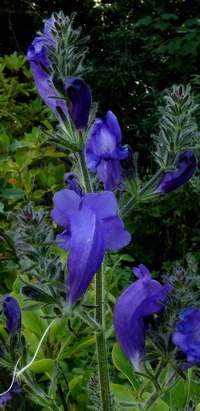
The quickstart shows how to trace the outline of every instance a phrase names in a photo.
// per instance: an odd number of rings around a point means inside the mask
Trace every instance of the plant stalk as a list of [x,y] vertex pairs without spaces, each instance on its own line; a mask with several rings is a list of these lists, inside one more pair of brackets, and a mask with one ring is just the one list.
[[76,153],[76,156],[78,160],[79,165],[79,169],[82,175],[82,179],[84,183],[85,187],[85,193],[89,193],[93,191],[92,190],[90,179],[89,172],[86,166],[84,154],[84,150],[80,150],[80,151]]
[[104,311],[103,288],[103,268],[100,268],[96,275],[96,285],[95,283],[96,291],[95,289],[96,295],[96,306],[97,304],[96,313],[96,320],[99,325],[100,323],[101,329],[96,334],[97,354],[99,374],[100,389],[101,403],[101,407],[102,411],[114,411],[111,402],[111,398],[109,384],[109,380],[108,365],[106,347],[105,331],[104,318]]

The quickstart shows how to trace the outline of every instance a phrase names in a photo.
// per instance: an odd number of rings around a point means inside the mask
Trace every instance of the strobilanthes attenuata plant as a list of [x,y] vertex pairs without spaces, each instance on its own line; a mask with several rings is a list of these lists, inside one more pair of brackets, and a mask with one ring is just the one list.
[[[69,396],[77,382],[67,385],[63,369],[63,359],[69,360],[75,346],[78,331],[85,323],[84,334],[94,333],[93,341],[96,345],[93,374],[80,394],[90,393],[85,408],[103,411],[124,410],[174,410],[177,405],[173,392],[174,385],[187,378],[185,371],[200,361],[200,339],[199,290],[196,286],[197,277],[190,263],[187,272],[179,266],[172,275],[166,274],[162,283],[153,279],[148,269],[142,264],[132,270],[137,278],[121,295],[117,301],[112,297],[114,308],[114,327],[119,344],[113,348],[113,360],[116,366],[129,380],[129,385],[114,384],[109,375],[110,354],[108,350],[105,317],[109,291],[105,280],[107,256],[109,252],[123,248],[136,239],[132,238],[124,226],[123,219],[132,212],[136,205],[151,201],[180,187],[192,177],[197,167],[197,161],[193,150],[198,137],[197,128],[192,116],[195,109],[189,87],[175,86],[166,93],[166,108],[161,108],[162,116],[160,120],[158,135],[154,136],[155,142],[154,158],[158,166],[156,173],[144,184],[138,175],[137,158],[129,146],[122,144],[122,134],[116,115],[109,110],[105,119],[96,118],[97,105],[93,102],[89,85],[82,78],[87,69],[84,65],[87,38],[82,38],[80,29],[76,30],[72,27],[74,16],[67,17],[61,12],[52,15],[44,24],[44,31],[35,38],[28,50],[27,55],[38,91],[43,100],[52,110],[59,123],[52,134],[46,132],[47,142],[57,146],[67,154],[73,170],[63,176],[63,188],[52,196],[52,206],[51,217],[54,227],[63,227],[64,231],[54,237],[53,226],[46,222],[47,212],[29,203],[22,209],[10,214],[15,222],[14,231],[6,233],[13,238],[20,267],[19,271],[20,293],[2,297],[2,313],[6,318],[6,338],[1,335],[2,348],[0,354],[0,362],[13,377],[9,393],[13,388],[16,379],[27,394],[45,410],[82,410],[73,406]],[[38,327],[32,347],[25,342],[27,333],[20,333],[22,306],[22,324],[26,329],[27,313],[39,313],[35,318]],[[34,378],[38,366],[50,381],[47,388],[38,378]],[[57,346],[53,343],[54,328],[63,335],[58,340]],[[85,348],[89,340],[86,336]],[[5,398],[5,391],[0,398]],[[88,289],[91,293],[88,299]]]

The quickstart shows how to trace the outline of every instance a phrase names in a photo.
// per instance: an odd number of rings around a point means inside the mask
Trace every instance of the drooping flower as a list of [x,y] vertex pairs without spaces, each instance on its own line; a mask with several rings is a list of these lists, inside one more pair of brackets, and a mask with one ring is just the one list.
[[121,169],[120,160],[124,159],[128,157],[128,147],[124,148],[121,146],[122,136],[120,127],[116,117],[112,112],[113,111],[108,111],[105,121],[99,118],[96,119],[92,128],[92,130],[85,148],[85,157],[87,166],[90,171],[93,172],[97,171],[99,177],[103,183],[105,190],[111,190],[118,185],[122,178],[121,173]]
[[166,194],[178,188],[182,185],[186,183],[193,175],[195,171],[197,166],[197,162],[196,157],[193,151],[192,150],[188,150],[179,156],[176,163],[176,167],[177,167],[176,171],[170,171],[166,173],[165,173],[157,187],[155,191],[156,192],[162,192]]
[[87,126],[89,115],[91,104],[91,93],[90,89],[85,81],[80,78],[74,77],[67,77],[65,81],[65,90],[67,95],[71,102],[69,110],[71,116],[77,130],[84,130]]
[[173,343],[179,347],[187,356],[187,361],[192,363],[191,366],[200,361],[200,311],[192,307],[188,307],[181,312],[180,316],[182,320],[174,327],[178,330],[174,332],[172,339]]
[[138,268],[133,268],[133,272],[138,278],[138,280],[128,287],[121,295],[116,304],[114,311],[114,326],[118,340],[123,350],[130,361],[134,366],[137,371],[142,370],[142,366],[140,360],[144,353],[145,345],[145,337],[146,333],[145,330],[144,317],[153,314],[161,312],[164,307],[161,301],[165,301],[167,298],[167,293],[172,292],[172,287],[168,284],[163,286],[156,281],[151,279],[151,275],[148,269],[141,263]]
[[21,312],[19,304],[15,298],[13,296],[9,295],[6,295],[2,297],[3,306],[3,310],[6,317],[6,327],[9,332],[10,332],[14,329],[16,332],[20,331],[21,327]]
[[116,250],[127,245],[131,239],[130,234],[124,230],[124,225],[122,220],[116,215],[118,206],[114,194],[110,192],[105,192],[101,194],[93,193],[86,194],[82,199],[75,191],[64,189],[54,195],[53,200],[55,207],[51,214],[52,219],[58,224],[66,228],[62,234],[57,235],[56,239],[64,242],[58,246],[69,251],[67,262],[68,270],[68,275],[67,284],[69,288],[67,295],[67,303],[70,307],[76,302],[87,289],[93,277],[100,267],[106,250]]
[[[66,118],[68,118],[68,112],[65,97],[62,99],[59,93],[51,86],[50,81],[52,74],[48,69],[50,68],[50,63],[47,45],[51,46],[56,53],[56,45],[49,29],[49,26],[54,27],[55,18],[53,16],[45,22],[44,29],[44,36],[36,37],[28,49],[27,58],[30,63],[34,79],[39,93],[44,101],[52,110],[55,116],[60,120],[60,115],[57,109],[57,105],[61,108]],[[85,81],[80,78],[74,77],[66,77],[66,78],[62,85],[63,93],[66,93],[71,103],[69,108],[69,112],[76,128],[82,130],[86,128],[88,121],[89,113],[91,105],[91,92]],[[54,78],[60,77],[54,73]]]
[[[44,29],[44,37],[36,37],[29,48],[28,47],[27,58],[30,63],[33,75],[38,91],[40,95],[44,101],[52,110],[57,118],[60,119],[60,116],[56,109],[56,106],[60,106],[67,117],[66,102],[60,99],[55,99],[60,97],[58,93],[52,88],[49,82],[50,78],[50,73],[46,72],[42,67],[41,64],[47,69],[49,68],[50,64],[47,47],[44,45],[47,44],[55,49],[55,43],[51,34],[49,30],[49,25],[53,26],[55,20],[53,16],[45,22]],[[49,98],[50,96],[56,98]]]

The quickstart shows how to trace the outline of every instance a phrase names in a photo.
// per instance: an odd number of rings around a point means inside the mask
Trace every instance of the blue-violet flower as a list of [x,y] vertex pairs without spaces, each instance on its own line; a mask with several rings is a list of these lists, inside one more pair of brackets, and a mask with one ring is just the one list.
[[3,306],[3,310],[6,317],[6,327],[9,332],[11,332],[13,330],[17,331],[16,332],[20,331],[21,327],[21,312],[20,307],[18,302],[13,296],[9,295],[6,295],[2,297]]
[[188,307],[182,311],[180,315],[181,321],[174,327],[178,330],[174,332],[172,339],[173,343],[179,347],[187,356],[187,361],[192,363],[191,366],[200,361],[200,311],[192,307]]
[[117,186],[122,179],[121,170],[120,160],[124,159],[128,157],[128,147],[123,148],[121,145],[122,135],[120,127],[116,117],[112,112],[113,111],[108,111],[105,121],[100,118],[96,119],[92,128],[85,150],[85,156],[86,162],[88,169],[92,172],[97,172],[100,178],[104,185],[104,190],[111,190]]
[[69,110],[71,116],[77,130],[84,130],[87,126],[89,115],[91,104],[91,92],[89,87],[85,81],[80,78],[74,77],[67,77],[65,80],[65,91],[71,103]]
[[[39,93],[44,101],[52,110],[55,116],[60,120],[60,115],[57,109],[57,105],[61,108],[67,119],[68,117],[68,112],[65,100],[59,97],[61,97],[54,88],[52,88],[49,81],[51,77],[50,71],[48,72],[50,66],[50,62],[48,56],[48,48],[45,46],[48,45],[56,49],[56,45],[48,27],[54,25],[55,20],[53,16],[45,22],[44,31],[44,37],[36,37],[28,49],[27,58],[30,63],[34,79]],[[69,109],[69,111],[76,128],[82,130],[86,128],[88,121],[89,113],[91,105],[91,92],[85,81],[76,77],[67,77],[64,82],[63,89],[71,102]]]
[[[57,106],[60,106],[67,117],[67,110],[65,101],[56,98],[61,96],[52,88],[49,82],[50,76],[51,75],[42,68],[41,63],[48,70],[50,63],[48,56],[48,51],[45,44],[47,44],[55,48],[55,43],[51,34],[49,30],[49,25],[53,26],[55,20],[53,16],[45,22],[44,29],[44,37],[36,37],[29,48],[28,47],[27,58],[30,63],[33,75],[38,91],[40,95],[44,101],[52,110],[57,118],[60,119],[60,116],[56,109]],[[55,98],[48,98],[51,96]]]
[[114,194],[110,192],[105,192],[101,194],[93,193],[86,194],[82,199],[75,191],[66,189],[58,192],[54,195],[53,200],[55,207],[51,214],[52,219],[58,224],[66,228],[62,234],[57,235],[56,239],[64,242],[58,246],[69,251],[67,262],[68,270],[68,275],[67,284],[69,288],[67,295],[67,302],[68,306],[72,306],[81,296],[87,289],[93,277],[100,267],[106,250],[116,250],[127,245],[131,239],[130,234],[124,230],[124,225],[122,220],[116,215],[118,206]]
[[133,272],[139,279],[127,288],[121,295],[116,304],[114,311],[114,326],[118,340],[123,350],[130,361],[138,371],[142,371],[142,366],[140,360],[144,353],[145,345],[145,326],[143,318],[149,315],[161,312],[163,310],[164,306],[161,301],[165,301],[167,298],[167,293],[172,292],[172,287],[168,284],[162,285],[156,281],[151,279],[151,275],[148,269],[141,263],[138,268],[133,268]]
[[164,174],[155,191],[156,192],[162,192],[166,194],[178,188],[182,185],[186,183],[193,175],[195,171],[197,166],[197,162],[196,157],[193,151],[192,150],[188,150],[179,156],[176,163],[177,170],[175,171],[170,171]]

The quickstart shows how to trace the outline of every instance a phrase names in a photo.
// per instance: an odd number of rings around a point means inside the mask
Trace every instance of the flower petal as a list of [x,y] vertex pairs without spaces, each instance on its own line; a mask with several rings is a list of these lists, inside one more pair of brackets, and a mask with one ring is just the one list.
[[77,193],[76,193],[72,190],[65,189],[56,193],[53,197],[53,201],[56,207],[52,210],[51,214],[51,218],[59,225],[66,228],[69,226],[69,216],[77,212],[79,208],[81,201],[81,199]]
[[113,113],[112,111],[108,111],[107,113],[106,120],[106,124],[109,129],[116,137],[116,143],[118,144],[120,143],[122,139],[122,135],[121,131],[117,118]]
[[57,235],[56,237],[56,241],[64,241],[61,243],[59,243],[59,247],[62,249],[67,250],[69,250],[70,246],[71,238],[71,234],[69,229],[67,229],[62,232],[62,233]]
[[97,167],[98,176],[103,183],[105,191],[106,190],[112,191],[118,185],[120,189],[120,181],[122,181],[122,177],[121,168],[120,162],[118,160],[114,161],[106,161],[102,159],[100,164]]
[[67,294],[67,304],[71,307],[78,298],[86,291],[93,277],[100,267],[104,256],[106,243],[106,233],[103,225],[92,210],[81,210],[76,215],[71,218],[71,234],[72,232],[69,254],[67,262],[68,270],[68,274],[67,285],[69,286],[69,290]]
[[131,236],[128,232],[124,230],[124,224],[121,218],[117,216],[113,216],[115,217],[110,217],[103,220],[103,222],[106,228],[107,233],[106,236],[106,249],[111,250],[116,250],[128,245],[131,240]]
[[93,193],[91,193],[87,194],[83,199],[81,204],[81,208],[87,210],[85,209],[90,209],[94,210],[100,220],[111,216],[117,215],[116,214],[118,210],[118,206],[116,198],[114,194],[108,191],[106,191],[101,194]]

